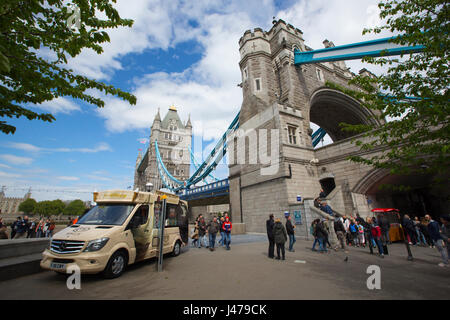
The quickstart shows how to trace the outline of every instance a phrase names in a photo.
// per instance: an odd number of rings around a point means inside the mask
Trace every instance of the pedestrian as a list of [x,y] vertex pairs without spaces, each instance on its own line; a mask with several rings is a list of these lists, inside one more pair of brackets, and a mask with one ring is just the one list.
[[373,217],[370,221],[369,219],[369,223],[371,223],[371,231],[372,237],[378,248],[379,254],[381,258],[384,258],[384,254],[383,247],[381,239],[381,229],[378,225],[373,222]]
[[21,217],[19,217],[21,216],[17,217],[15,221],[12,223],[11,228],[11,237],[9,238],[14,239],[15,236],[17,231],[17,226],[19,222],[20,220],[21,222]]
[[353,246],[359,246],[358,241],[358,230],[357,225],[356,225],[354,220],[353,220],[350,222],[349,229],[351,236],[351,242]]
[[[281,223],[280,219],[278,218],[277,218],[274,225],[273,230],[273,235],[277,250],[277,255],[276,260],[281,260],[279,259],[285,260],[285,243],[287,240],[287,233],[285,228]],[[280,252],[280,250],[282,255],[280,258]]]
[[371,218],[369,217],[367,217],[365,223],[364,222],[365,230],[365,238],[369,245],[370,253],[373,254],[373,248],[376,247],[376,244],[374,239],[372,235],[371,228]]
[[325,229],[326,233],[326,235],[324,239],[324,245],[331,249],[332,247],[329,241],[329,237],[330,231],[328,223],[329,220],[328,217],[327,218],[322,220],[324,229]]
[[3,218],[0,217],[0,228],[2,228],[4,224],[3,222]]
[[36,219],[35,221],[34,219],[30,224],[29,229],[28,227],[28,231],[27,238],[34,238],[35,236],[35,231],[37,223]]
[[321,221],[318,218],[311,223],[310,229],[310,233],[313,235],[314,239],[313,245],[311,250],[314,251],[318,251],[315,248],[316,244],[320,243],[316,235],[316,228],[318,221]]
[[345,227],[343,223],[343,218],[341,217],[337,219],[336,219],[334,223],[334,229],[336,233],[338,239],[341,245],[342,251],[343,249],[346,253],[345,240],[345,233],[346,235]]
[[325,229],[323,221],[320,221],[320,220],[316,223],[315,230],[315,236],[317,237],[319,244],[319,253],[328,252],[327,249],[325,242],[326,237],[327,239],[327,233]]
[[360,217],[359,213],[356,213],[356,219],[355,219],[358,224],[359,225],[363,225],[364,227],[365,222],[363,218],[361,217]]
[[429,234],[427,226],[427,222],[426,222],[425,218],[422,218],[419,227],[422,234],[423,234],[426,241],[426,243],[430,248],[434,248],[432,239],[431,238]]
[[[447,250],[447,257],[450,257],[450,216],[448,215],[443,215],[440,217],[440,221],[442,222],[441,232],[441,236]],[[449,264],[446,265],[449,266]]]
[[40,238],[43,237],[44,231],[43,233],[44,226],[45,224],[43,219],[41,218],[37,226],[36,231],[36,238]]
[[273,233],[274,219],[274,215],[270,213],[269,218],[266,222],[266,227],[267,235],[269,243],[268,253],[268,257],[272,259],[274,258],[274,243],[275,245]]
[[224,246],[225,235],[225,231],[224,233],[222,226],[223,228],[223,224],[225,220],[223,216],[221,216],[220,219],[220,231],[221,239],[219,241],[220,246]]
[[43,235],[44,237],[48,237],[50,224],[50,220],[48,219],[46,219],[45,222],[43,229]]
[[47,233],[47,237],[51,238],[53,237],[53,233],[55,228],[55,223],[53,219],[52,219],[49,221],[49,225]]
[[421,230],[421,223],[418,216],[416,216],[413,221],[416,233],[416,237],[419,245],[426,246],[427,244],[425,237]]
[[334,216],[333,211],[329,205],[328,205],[326,201],[323,201],[321,204],[320,209],[324,212],[330,215],[330,216]]
[[416,239],[416,235],[414,225],[409,216],[410,215],[405,214],[402,220],[402,226],[406,232],[407,238],[408,236],[408,241],[410,245],[415,245],[417,244]]
[[287,249],[291,252],[295,252],[295,250],[293,248],[294,243],[296,242],[295,235],[295,226],[293,226],[291,220],[291,216],[289,216],[285,219],[287,219],[286,224],[286,228],[287,234],[289,238],[289,249]]
[[358,235],[358,241],[359,245],[363,246],[365,249],[365,240],[364,231],[364,227],[361,223],[360,225],[357,221]]
[[319,198],[325,198],[326,196],[326,195],[323,189],[322,188],[319,194]]
[[206,224],[204,220],[203,215],[200,214],[198,218],[198,229],[199,235],[198,244],[198,248],[201,248],[202,243],[202,241],[206,248],[210,247],[206,244]]
[[389,233],[390,229],[390,223],[387,217],[383,215],[379,215],[378,222],[379,220],[382,236],[382,240],[384,244],[391,244]]
[[27,234],[28,224],[28,217],[26,216],[25,215],[24,219],[19,220],[16,225],[16,233],[14,237],[14,239],[26,238]]
[[344,218],[343,223],[346,231],[345,236],[347,245],[351,245],[351,234],[349,228],[350,224],[350,220],[346,215],[345,217],[344,215],[343,220]]
[[210,251],[214,251],[215,250],[215,246],[216,238],[218,232],[220,228],[220,226],[218,222],[216,217],[214,217],[212,221],[207,225],[207,229],[209,236],[209,247]]
[[223,222],[223,227],[222,227],[225,233],[225,241],[226,249],[229,250],[230,250],[231,236],[232,224],[227,214],[226,213],[224,224]]
[[433,220],[430,215],[426,215],[424,219],[428,222],[427,228],[430,236],[433,241],[434,245],[438,250],[441,255],[442,261],[442,262],[438,264],[438,266],[443,267],[448,266],[449,263],[448,258],[448,252],[444,246],[444,241],[443,234],[441,234],[441,231],[438,222]]
[[199,239],[198,224],[198,217],[195,221],[194,226],[194,230],[192,235],[191,236],[191,237],[193,241],[192,243],[194,247],[196,247],[198,243]]
[[8,239],[7,228],[6,224],[1,223],[0,230],[0,239]]

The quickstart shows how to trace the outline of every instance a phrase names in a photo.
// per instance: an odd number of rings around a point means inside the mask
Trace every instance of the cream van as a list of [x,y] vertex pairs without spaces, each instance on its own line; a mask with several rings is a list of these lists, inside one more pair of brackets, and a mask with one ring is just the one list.
[[65,273],[68,266],[75,264],[79,267],[82,273],[101,273],[108,278],[114,278],[120,276],[127,265],[157,256],[159,245],[160,222],[162,211],[162,199],[166,198],[166,214],[163,249],[164,254],[171,253],[175,256],[179,255],[183,245],[187,244],[188,240],[187,204],[174,195],[159,191],[153,192],[141,192],[117,190],[111,190],[102,192],[94,192],[94,201],[98,204],[80,218],[77,223],[55,234],[51,240],[49,248],[45,250],[40,264],[43,269],[51,270],[61,273]]

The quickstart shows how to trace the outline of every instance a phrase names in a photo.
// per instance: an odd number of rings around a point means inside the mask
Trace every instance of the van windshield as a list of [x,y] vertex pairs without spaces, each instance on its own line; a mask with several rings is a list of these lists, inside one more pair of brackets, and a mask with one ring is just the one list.
[[125,221],[132,211],[135,205],[131,204],[102,204],[94,207],[81,217],[77,223],[78,224],[101,225],[122,225]]

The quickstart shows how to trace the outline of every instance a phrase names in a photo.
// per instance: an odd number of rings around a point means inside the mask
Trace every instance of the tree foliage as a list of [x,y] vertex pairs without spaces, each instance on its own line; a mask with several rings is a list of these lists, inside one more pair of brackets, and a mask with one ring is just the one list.
[[53,201],[47,200],[38,202],[35,209],[35,213],[40,215],[47,216],[58,215],[62,213],[66,206],[62,200],[56,199],[58,200],[51,200]]
[[[363,33],[380,33],[383,29],[402,35],[391,41],[395,43],[426,46],[423,52],[398,58],[386,57],[373,58],[367,57],[365,61],[375,65],[388,66],[388,72],[378,77],[357,76],[349,82],[360,86],[365,92],[340,89],[360,100],[365,107],[376,111],[379,117],[388,120],[384,125],[378,126],[374,124],[362,124],[356,125],[342,124],[344,130],[362,134],[366,139],[360,139],[356,142],[362,150],[384,149],[381,155],[371,156],[352,156],[350,160],[390,170],[391,174],[429,174],[444,180],[449,171],[450,130],[449,125],[450,104],[449,87],[450,10],[448,2],[441,0],[388,0],[379,2],[380,17],[386,21],[386,25],[370,29],[365,29]],[[328,84],[337,89],[339,86]]]
[[[85,101],[99,107],[105,106],[103,100],[91,94],[93,89],[122,98],[132,104],[136,103],[135,96],[114,87],[74,73],[72,69],[66,67],[68,57],[75,57],[85,48],[93,49],[97,54],[103,53],[102,44],[110,41],[109,35],[103,30],[123,26],[131,27],[134,21],[127,19],[122,19],[112,5],[115,0],[71,0],[80,10],[80,28],[75,32],[66,24],[71,15],[68,11],[69,2],[60,0],[28,0],[24,1],[16,0],[2,0],[0,6],[0,117],[14,118],[25,117],[30,120],[37,119],[50,122],[56,119],[50,113],[40,114],[33,111],[27,107],[33,104],[39,104],[64,96],[68,96]],[[15,132],[16,128],[3,120],[0,124],[0,130],[7,134]],[[104,15],[104,19],[97,18]]]
[[79,199],[78,199],[69,203],[63,211],[64,216],[65,215],[74,216],[78,216],[84,213],[85,209],[86,209],[85,205],[83,201]]
[[35,208],[37,203],[35,199],[31,198],[29,198],[19,204],[19,211],[26,213],[24,214],[29,214],[34,212]]

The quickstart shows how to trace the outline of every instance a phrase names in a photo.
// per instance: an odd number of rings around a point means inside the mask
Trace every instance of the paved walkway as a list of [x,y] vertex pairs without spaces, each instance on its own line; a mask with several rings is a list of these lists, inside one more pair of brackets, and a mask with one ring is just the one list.
[[[390,245],[390,255],[383,259],[375,255],[370,255],[368,249],[350,248],[349,253],[331,251],[328,255],[310,251],[312,242],[300,240],[296,241],[295,252],[287,252],[285,261],[274,260],[267,258],[267,245],[263,235],[237,235],[232,238],[232,247],[230,251],[220,248],[213,252],[206,249],[185,248],[179,257],[167,257],[164,261],[164,272],[157,273],[155,259],[132,265],[119,279],[105,280],[98,276],[83,276],[80,290],[67,290],[65,277],[51,272],[46,272],[1,282],[0,299],[220,299],[284,299],[447,299],[450,295],[450,267],[442,268],[436,266],[440,261],[437,249],[412,247],[414,262],[406,261],[406,250],[403,244]],[[378,265],[381,269],[381,290],[367,290],[366,280],[370,276],[366,272],[369,265]]]

